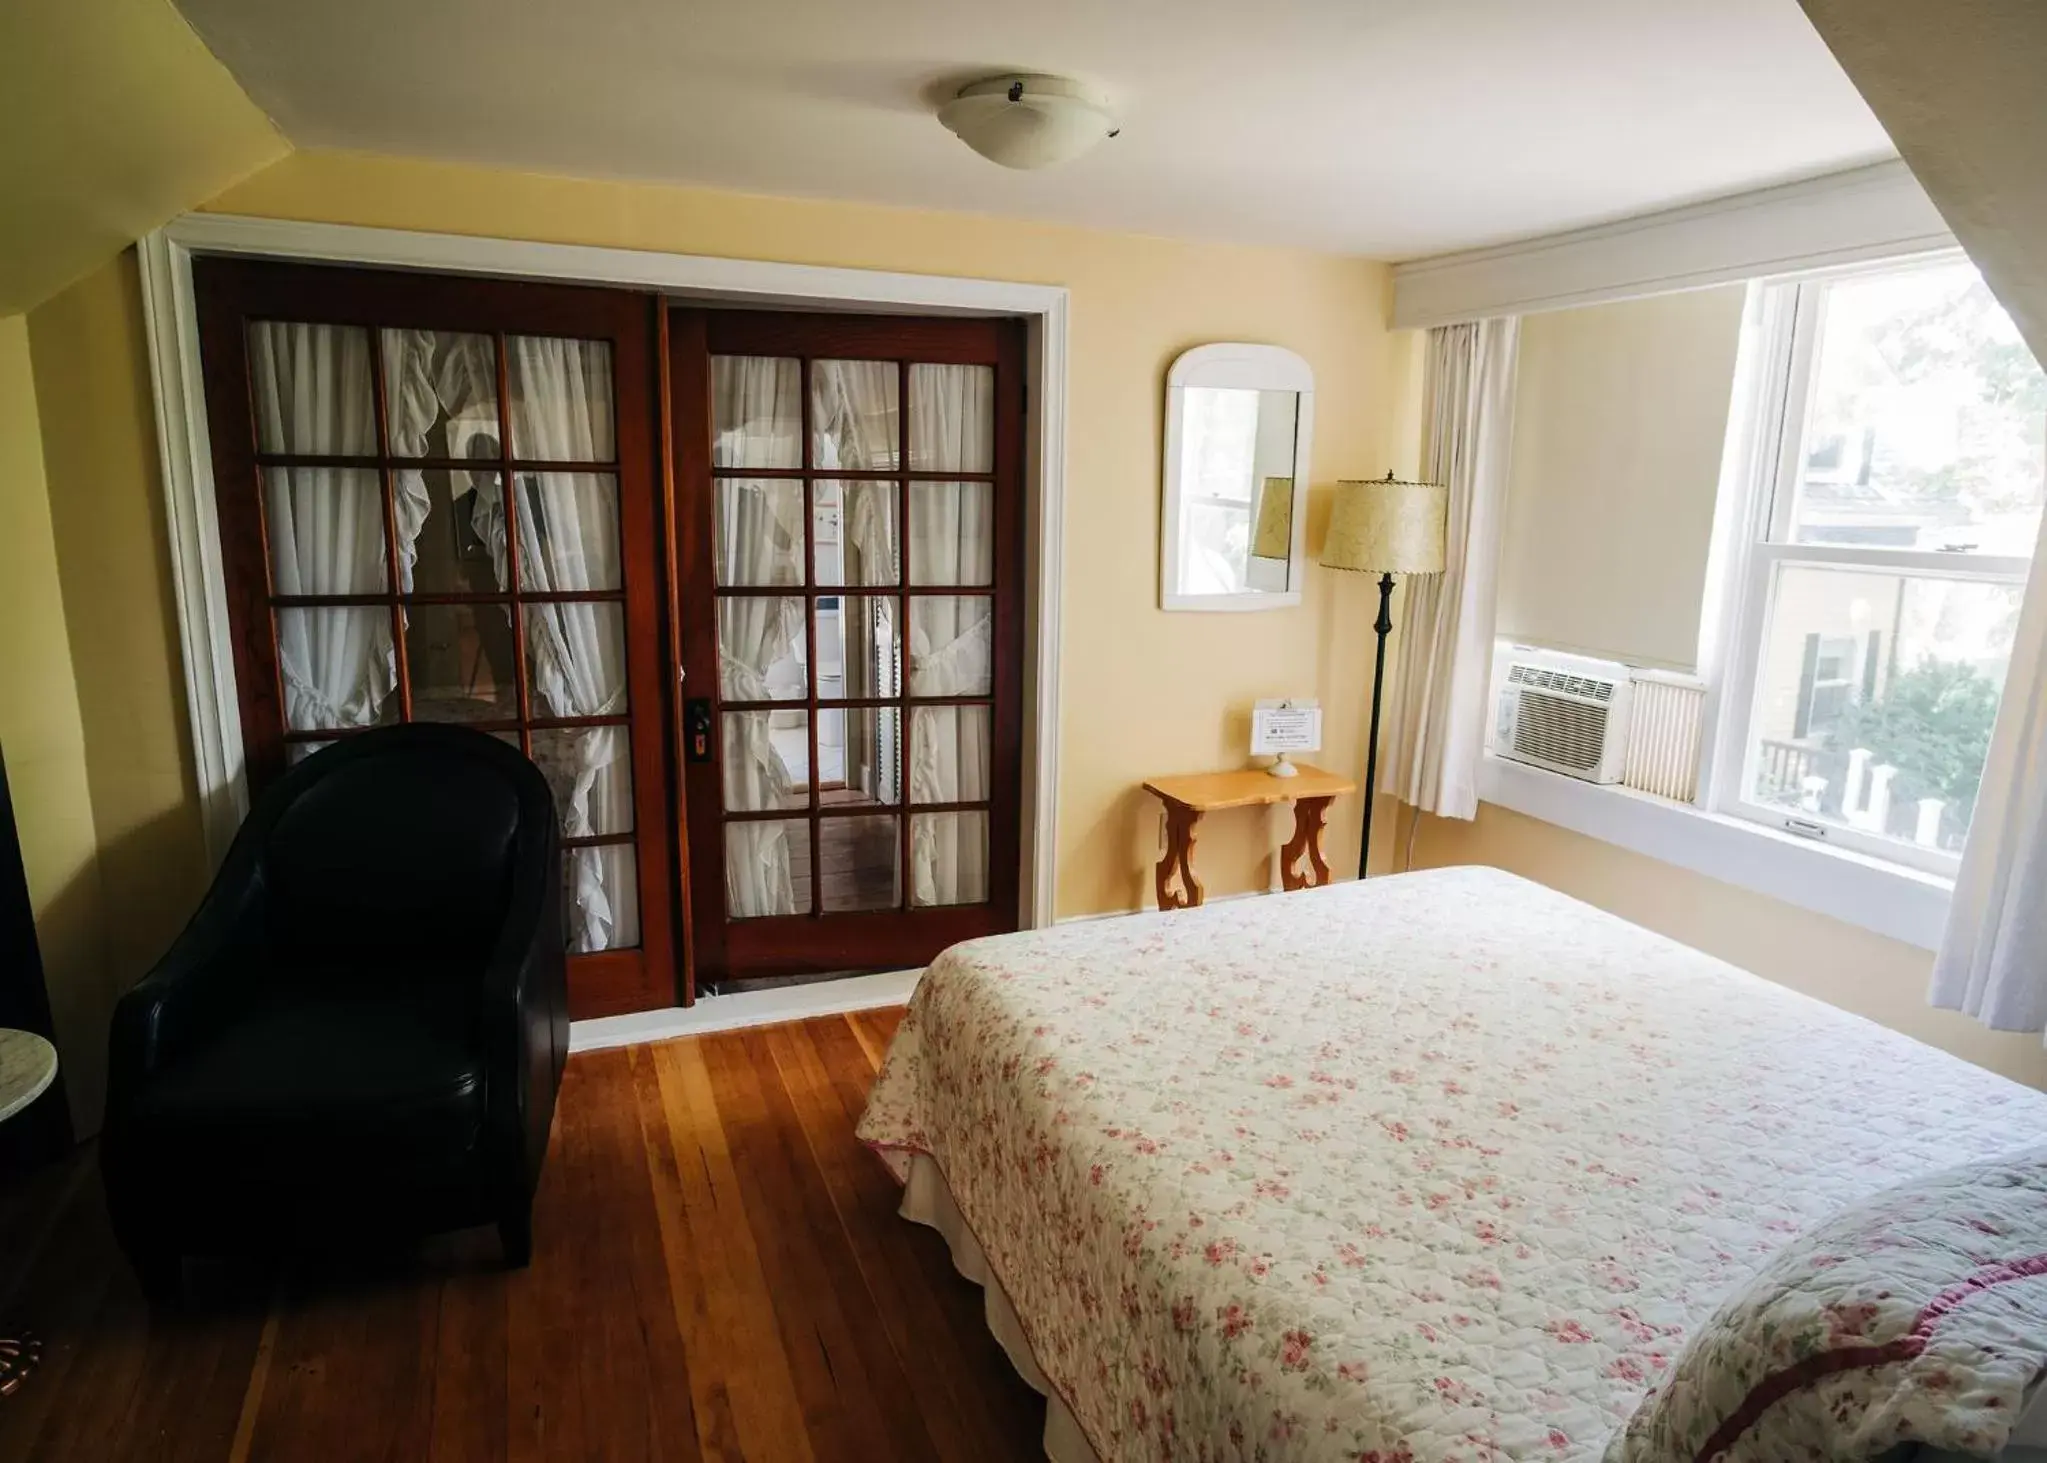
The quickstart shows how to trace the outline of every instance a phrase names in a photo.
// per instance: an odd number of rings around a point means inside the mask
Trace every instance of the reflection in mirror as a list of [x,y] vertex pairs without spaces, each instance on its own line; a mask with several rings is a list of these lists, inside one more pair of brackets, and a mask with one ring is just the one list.
[[1231,594],[1287,591],[1289,584],[1297,394],[1287,391],[1189,386],[1183,389],[1179,463],[1182,514],[1179,529],[1179,582],[1175,587],[1180,594]]

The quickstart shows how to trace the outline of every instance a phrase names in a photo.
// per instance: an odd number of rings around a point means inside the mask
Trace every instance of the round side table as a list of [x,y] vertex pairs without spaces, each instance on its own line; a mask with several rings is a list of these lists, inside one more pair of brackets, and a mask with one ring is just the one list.
[[[58,1066],[57,1052],[50,1042],[35,1033],[0,1027],[0,1123],[23,1111],[49,1088],[56,1075]],[[31,1334],[0,1334],[0,1398],[15,1392],[37,1365],[42,1355],[42,1342]]]

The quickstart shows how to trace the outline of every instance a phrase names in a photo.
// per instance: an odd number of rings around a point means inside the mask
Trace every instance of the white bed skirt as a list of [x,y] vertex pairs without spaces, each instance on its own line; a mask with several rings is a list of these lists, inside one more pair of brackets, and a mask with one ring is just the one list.
[[1036,1361],[1014,1309],[998,1278],[989,1270],[982,1248],[960,1213],[938,1165],[926,1154],[914,1153],[900,1208],[901,1217],[934,1229],[945,1238],[958,1273],[983,1288],[985,1318],[990,1331],[1024,1381],[1047,1399],[1043,1449],[1049,1463],[1100,1463],[1066,1403],[1050,1385]]

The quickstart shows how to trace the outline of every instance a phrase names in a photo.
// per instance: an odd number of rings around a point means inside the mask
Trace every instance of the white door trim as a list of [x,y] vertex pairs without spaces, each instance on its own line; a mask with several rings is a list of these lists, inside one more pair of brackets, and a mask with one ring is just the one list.
[[689,300],[804,307],[1023,317],[1029,329],[1028,562],[1021,916],[1026,928],[1051,924],[1055,887],[1068,292],[1059,286],[804,265],[208,214],[187,214],[145,237],[138,248],[182,655],[207,849],[217,864],[246,811],[244,760],[201,375],[191,265],[194,255],[231,254],[625,286]]

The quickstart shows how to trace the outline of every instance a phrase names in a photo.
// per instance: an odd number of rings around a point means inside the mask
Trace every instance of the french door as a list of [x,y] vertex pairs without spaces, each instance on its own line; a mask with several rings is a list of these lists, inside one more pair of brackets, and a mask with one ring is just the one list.
[[620,291],[202,258],[194,264],[210,435],[248,778],[254,792],[318,747],[372,727],[407,721],[463,721],[522,748],[550,779],[564,829],[570,1014],[580,1017],[673,1004],[677,999],[664,658],[657,495],[656,307],[647,297]]
[[1017,929],[1022,728],[1023,338],[1020,323],[676,309],[669,319],[691,932],[697,979],[916,966],[959,939]]

